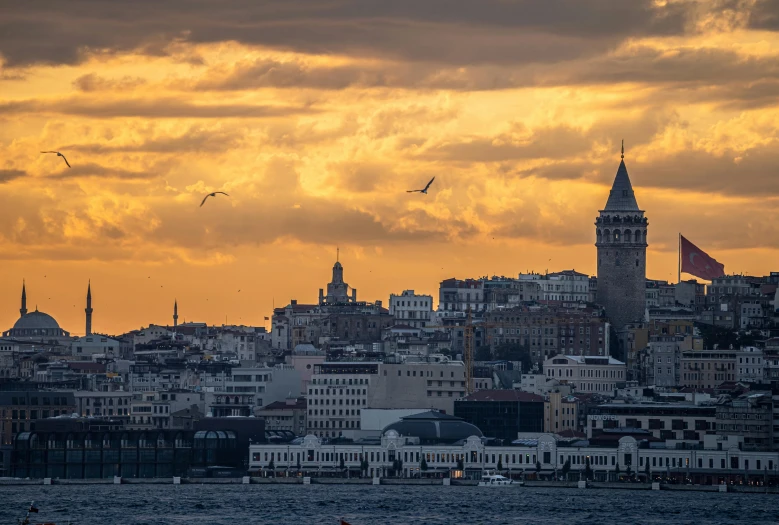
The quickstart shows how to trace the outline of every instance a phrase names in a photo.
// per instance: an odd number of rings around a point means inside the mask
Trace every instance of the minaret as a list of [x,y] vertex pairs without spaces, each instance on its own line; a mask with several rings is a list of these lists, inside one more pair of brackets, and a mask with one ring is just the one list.
[[88,284],[88,288],[86,300],[86,306],[85,310],[86,316],[86,324],[85,335],[88,336],[92,335],[92,315],[93,311],[92,307],[91,286],[91,280]]
[[22,317],[26,315],[27,313],[27,308],[26,285],[24,279],[23,282],[23,286],[21,298],[21,304],[20,313]]
[[597,275],[597,303],[604,307],[607,315],[616,330],[620,331],[627,323],[644,320],[646,304],[646,257],[648,220],[644,215],[644,211],[639,209],[624,160],[624,141],[623,141],[621,161],[605,207],[596,219]]
[[174,333],[177,327],[178,316],[177,305],[177,300],[174,300],[174,306],[173,321]]

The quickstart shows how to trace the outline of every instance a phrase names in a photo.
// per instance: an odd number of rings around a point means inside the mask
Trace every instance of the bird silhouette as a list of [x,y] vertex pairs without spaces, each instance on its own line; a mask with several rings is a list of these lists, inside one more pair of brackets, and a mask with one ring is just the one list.
[[217,191],[210,193],[205,196],[202,201],[200,206],[201,208],[209,197],[215,197],[217,193],[218,194],[222,194],[226,196],[230,195],[222,191]]
[[429,188],[435,179],[435,177],[433,177],[427,184],[424,188],[425,189],[417,190],[407,190],[408,193],[418,192],[423,194],[427,194]]
[[56,155],[62,157],[69,169],[71,166],[64,155],[60,152],[56,151],[41,151],[42,154],[47,153],[56,153]]

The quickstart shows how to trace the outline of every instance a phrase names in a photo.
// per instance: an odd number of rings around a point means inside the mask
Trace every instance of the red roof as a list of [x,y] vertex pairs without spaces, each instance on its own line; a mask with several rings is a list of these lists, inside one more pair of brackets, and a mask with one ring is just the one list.
[[533,402],[544,402],[544,398],[538,395],[526,392],[510,389],[496,390],[480,390],[475,392],[464,398],[464,401],[510,401]]

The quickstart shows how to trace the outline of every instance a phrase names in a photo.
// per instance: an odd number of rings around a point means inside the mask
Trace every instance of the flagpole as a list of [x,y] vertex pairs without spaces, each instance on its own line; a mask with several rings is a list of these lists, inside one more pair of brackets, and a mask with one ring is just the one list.
[[677,259],[678,267],[678,283],[682,282],[681,281],[681,234],[679,231],[678,238],[678,255]]

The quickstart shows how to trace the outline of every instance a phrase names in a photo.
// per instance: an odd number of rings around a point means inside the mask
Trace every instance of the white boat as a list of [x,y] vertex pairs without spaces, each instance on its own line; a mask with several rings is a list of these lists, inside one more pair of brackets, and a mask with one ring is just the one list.
[[505,477],[499,474],[486,472],[483,476],[481,481],[479,481],[478,486],[482,487],[487,486],[500,486],[519,485],[519,483],[515,483],[514,480]]

